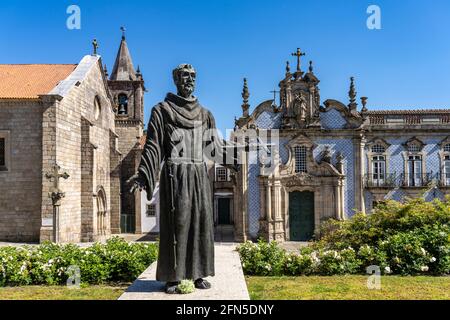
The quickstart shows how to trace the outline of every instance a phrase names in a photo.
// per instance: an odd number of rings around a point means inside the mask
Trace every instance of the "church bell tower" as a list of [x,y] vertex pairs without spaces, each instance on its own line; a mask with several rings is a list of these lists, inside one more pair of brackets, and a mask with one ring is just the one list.
[[145,91],[144,80],[139,68],[135,70],[127,44],[125,34],[125,28],[122,27],[122,36],[119,48],[112,72],[108,81],[108,85],[115,104],[115,126],[117,135],[119,152],[122,154],[122,160],[120,166],[117,170],[120,175],[121,210],[120,223],[120,228],[122,233],[131,233],[140,232],[140,194],[133,195],[129,193],[127,188],[126,181],[135,173],[139,163],[141,150],[139,142],[143,135],[144,121],[144,93]]

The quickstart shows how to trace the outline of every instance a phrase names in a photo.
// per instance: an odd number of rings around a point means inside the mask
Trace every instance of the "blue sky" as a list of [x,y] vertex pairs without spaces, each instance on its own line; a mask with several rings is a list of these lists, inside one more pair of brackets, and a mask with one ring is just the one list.
[[[149,91],[146,95],[145,112],[147,121],[151,107],[164,97],[166,92],[174,89],[170,71],[181,62],[190,62],[198,71],[197,93],[202,104],[212,111],[221,130],[232,128],[234,116],[241,115],[241,103],[242,77],[248,77],[251,108],[272,97],[270,91],[277,87],[284,74],[286,59],[294,67],[295,59],[289,55],[298,47],[305,51],[303,69],[307,69],[307,61],[314,60],[315,74],[319,77],[322,101],[331,98],[346,102],[350,76],[355,76],[358,95],[369,96],[368,109],[423,108],[450,107],[450,0],[421,1],[417,0],[392,1],[382,0],[311,1],[241,0],[178,1],[57,0],[53,1],[0,1],[0,21],[3,37],[0,63],[78,63],[84,55],[92,52],[91,40],[96,37],[100,45],[99,52],[111,72],[121,35],[120,26],[127,27],[127,40],[135,65],[140,65]],[[367,7],[373,3],[381,8],[382,30],[370,30],[366,27]],[[81,10],[81,30],[66,29],[67,6],[77,4]]]

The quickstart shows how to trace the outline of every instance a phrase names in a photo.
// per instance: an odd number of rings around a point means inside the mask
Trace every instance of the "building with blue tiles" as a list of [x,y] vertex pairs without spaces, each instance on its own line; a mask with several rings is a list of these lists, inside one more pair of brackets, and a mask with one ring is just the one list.
[[308,72],[301,71],[300,58],[303,54],[299,49],[295,54],[297,61],[296,71],[292,72],[287,62],[285,77],[279,83],[279,98],[262,102],[251,113],[248,101],[249,91],[245,80],[243,92],[242,116],[236,120],[235,139],[237,135],[250,136],[257,135],[263,137],[253,153],[250,147],[240,152],[243,162],[240,172],[230,174],[223,166],[216,166],[215,177],[215,221],[219,228],[232,225],[235,241],[242,241],[261,237],[267,240],[288,241],[309,241],[317,235],[321,222],[330,218],[344,220],[359,212],[370,214],[378,202],[390,199],[401,201],[407,197],[424,197],[428,201],[443,199],[450,189],[450,110],[384,110],[370,111],[367,107],[367,97],[361,97],[361,106],[358,105],[354,79],[350,80],[349,101],[345,103],[331,99],[321,100],[319,80],[314,73],[311,61]]

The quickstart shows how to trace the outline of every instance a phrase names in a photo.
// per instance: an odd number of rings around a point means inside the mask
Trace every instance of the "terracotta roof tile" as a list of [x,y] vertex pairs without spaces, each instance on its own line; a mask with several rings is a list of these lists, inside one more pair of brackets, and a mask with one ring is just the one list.
[[41,94],[47,94],[61,81],[67,78],[74,70],[78,66],[75,64],[0,64],[0,99],[36,99]]

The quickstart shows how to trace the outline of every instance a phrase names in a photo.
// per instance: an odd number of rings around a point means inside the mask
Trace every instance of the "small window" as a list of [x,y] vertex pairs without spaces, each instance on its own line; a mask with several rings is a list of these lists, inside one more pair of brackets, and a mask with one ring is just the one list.
[[125,94],[119,94],[118,97],[118,105],[119,103],[118,110],[118,114],[121,115],[127,115],[128,113],[128,96]]
[[94,102],[94,118],[96,121],[99,117],[101,112],[101,107],[100,100],[98,96],[96,96]]
[[227,169],[223,167],[217,167],[216,170],[216,181],[221,182],[228,181]]
[[295,162],[295,172],[298,173],[302,172],[305,173],[307,172],[307,162],[306,160],[307,150],[305,146],[298,146],[294,148]]
[[149,204],[148,206],[147,204],[147,208],[146,215],[148,217],[155,217],[156,215],[156,205],[154,204]]
[[417,144],[412,144],[408,145],[408,151],[412,153],[415,153],[420,152],[420,148],[421,149],[419,145]]
[[4,168],[6,165],[6,139],[4,138],[0,138],[0,169],[1,171],[3,166]]
[[373,148],[371,149],[373,153],[384,153],[386,151],[385,147],[379,144],[377,144],[371,147]]
[[446,144],[444,147],[444,151],[446,152],[450,152],[450,144]]

